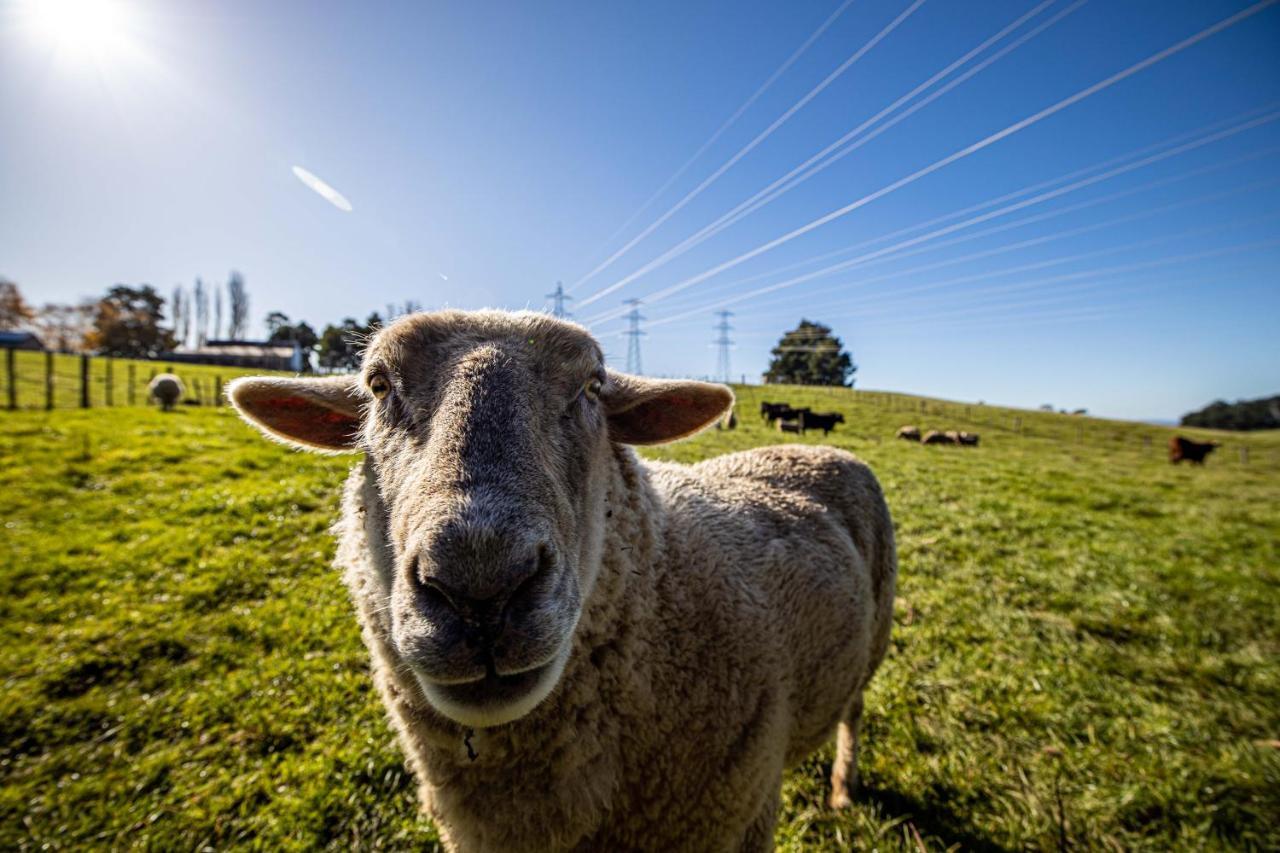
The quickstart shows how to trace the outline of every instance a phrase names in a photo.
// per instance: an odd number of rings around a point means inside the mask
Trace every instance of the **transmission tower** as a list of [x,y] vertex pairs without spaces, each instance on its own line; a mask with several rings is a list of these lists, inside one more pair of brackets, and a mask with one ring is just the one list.
[[573,297],[567,296],[564,291],[562,282],[557,280],[555,292],[546,295],[546,298],[553,300],[553,316],[563,319],[567,318],[571,316],[565,309],[565,304],[566,300],[572,300]]
[[639,324],[644,318],[639,312],[639,307],[641,303],[639,299],[629,299],[623,303],[632,307],[626,316],[629,323],[628,329],[625,333],[628,338],[628,347],[626,372],[633,374],[642,374],[640,339],[645,333],[641,330]]
[[734,313],[727,310],[722,310],[714,313],[721,321],[713,328],[718,332],[718,336],[713,342],[718,348],[716,375],[719,380],[728,383],[730,379],[730,349],[734,342],[728,337],[733,327],[729,324],[729,319]]

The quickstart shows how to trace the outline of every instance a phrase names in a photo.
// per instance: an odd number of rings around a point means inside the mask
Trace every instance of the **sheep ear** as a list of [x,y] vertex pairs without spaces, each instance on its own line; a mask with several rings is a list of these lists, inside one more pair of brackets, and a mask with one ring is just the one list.
[[610,436],[615,441],[636,445],[659,444],[690,436],[714,423],[733,406],[734,395],[728,386],[692,381],[654,380],[610,371],[601,393],[601,401],[607,414]]
[[304,449],[335,452],[356,450],[362,419],[362,409],[365,399],[360,386],[352,375],[316,379],[260,377],[248,377],[235,380],[228,386],[227,397],[242,416],[269,437]]

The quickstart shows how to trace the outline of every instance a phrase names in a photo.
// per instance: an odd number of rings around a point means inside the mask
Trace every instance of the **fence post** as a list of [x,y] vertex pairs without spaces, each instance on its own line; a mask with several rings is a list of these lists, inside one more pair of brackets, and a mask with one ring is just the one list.
[[198,404],[202,404],[203,402],[202,392],[200,380],[199,378],[193,378],[192,382],[195,398]]
[[1249,454],[1247,446],[1242,445],[1239,449],[1240,461],[1242,465],[1248,465],[1248,460]]
[[134,406],[136,398],[136,366],[133,362],[129,362],[127,368],[128,385],[127,396],[128,405]]
[[90,382],[89,378],[90,370],[90,357],[87,355],[81,355],[80,372],[81,396],[80,407],[86,409],[90,407]]
[[[214,403],[215,407],[221,407],[223,404],[223,385],[220,375],[215,375],[214,382]],[[745,385],[745,376],[743,384]]]
[[1016,416],[1014,419],[1014,432],[1020,434],[1022,429],[1022,420],[1020,416]]
[[54,359],[52,350],[45,353],[45,406],[46,410],[52,410],[54,406]]
[[112,358],[108,356],[105,360],[105,404],[109,407],[114,405],[113,382],[113,362]]
[[6,366],[8,385],[8,408],[15,411],[17,407],[16,376],[16,361],[15,348],[6,348]]

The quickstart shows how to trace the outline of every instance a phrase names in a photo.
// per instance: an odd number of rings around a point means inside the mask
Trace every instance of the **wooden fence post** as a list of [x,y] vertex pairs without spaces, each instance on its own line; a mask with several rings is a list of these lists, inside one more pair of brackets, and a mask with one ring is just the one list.
[[1014,419],[1014,433],[1021,433],[1022,427],[1022,420],[1020,416],[1016,416]]
[[[214,382],[214,405],[220,408],[223,404],[223,384],[220,375],[215,375]],[[743,384],[745,385],[745,375]]]
[[1249,453],[1247,446],[1242,445],[1239,449],[1239,452],[1241,465],[1248,465]]
[[6,367],[8,386],[8,408],[15,411],[17,407],[16,374],[16,361],[15,348],[6,348]]
[[86,409],[90,407],[90,357],[87,355],[81,355],[80,372],[81,394],[81,400],[80,407]]
[[113,380],[113,359],[109,356],[105,358],[105,404],[109,407],[114,405]]
[[45,353],[45,406],[46,410],[52,410],[54,406],[54,358],[52,350]]
[[128,385],[127,396],[128,405],[133,406],[136,400],[136,366],[133,362],[129,362],[127,368]]

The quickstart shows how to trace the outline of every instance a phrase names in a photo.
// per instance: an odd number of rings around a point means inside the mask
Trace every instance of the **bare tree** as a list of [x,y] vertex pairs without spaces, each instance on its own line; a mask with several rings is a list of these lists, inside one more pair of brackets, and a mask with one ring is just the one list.
[[203,283],[202,279],[197,278],[194,285],[195,319],[195,346],[199,347],[204,345],[207,339],[209,315],[209,294]]
[[214,287],[213,290],[213,298],[214,307],[213,318],[213,328],[212,339],[219,339],[221,336],[223,307],[222,293],[222,289]]
[[18,329],[27,325],[35,316],[35,312],[25,300],[15,283],[5,280],[0,280],[0,329]]
[[184,289],[181,285],[176,285],[173,290],[171,298],[171,320],[173,332],[177,345],[182,346],[186,344],[189,327],[187,315],[188,306]]
[[92,301],[87,301],[79,305],[56,304],[52,303],[45,304],[37,313],[33,325],[46,348],[62,352],[78,352],[84,350],[87,336],[92,330],[96,304]]
[[228,335],[229,339],[238,340],[242,339],[246,335],[249,312],[249,301],[243,278],[238,272],[232,271],[227,286],[229,300],[230,316]]

